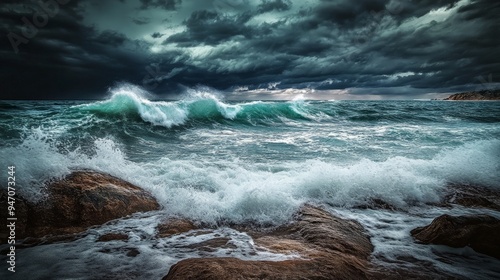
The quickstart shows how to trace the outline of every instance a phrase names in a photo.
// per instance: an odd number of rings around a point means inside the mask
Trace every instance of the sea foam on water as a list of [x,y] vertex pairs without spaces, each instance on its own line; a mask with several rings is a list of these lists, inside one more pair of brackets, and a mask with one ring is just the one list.
[[379,199],[398,207],[404,207],[439,201],[443,188],[449,183],[477,184],[498,188],[499,175],[500,140],[478,141],[451,149],[445,149],[430,159],[417,159],[395,156],[382,161],[363,159],[353,163],[345,163],[320,159],[310,159],[299,162],[287,162],[269,164],[199,158],[189,159],[171,158],[167,155],[151,162],[134,162],[127,158],[123,145],[110,138],[99,138],[94,140],[92,151],[85,151],[79,147],[69,151],[58,148],[60,143],[44,136],[42,131],[37,128],[17,147],[4,147],[0,149],[0,155],[17,163],[20,183],[23,187],[20,191],[35,197],[43,186],[44,181],[69,174],[72,170],[85,169],[99,170],[129,181],[152,192],[168,211],[204,222],[215,223],[220,219],[231,220],[235,222],[252,221],[277,224],[284,221],[303,203],[310,201],[343,207],[352,207],[366,204],[372,199]]
[[[415,244],[409,233],[409,229],[427,224],[436,216],[444,213],[469,214],[479,211],[456,207],[448,209],[427,205],[441,201],[449,184],[468,184],[500,189],[500,106],[496,103],[457,103],[426,101],[375,101],[369,102],[341,101],[329,102],[304,100],[228,102],[219,94],[203,89],[193,90],[177,101],[155,101],[139,88],[129,85],[115,88],[108,100],[93,102],[18,101],[1,105],[0,117],[0,165],[16,164],[16,191],[31,200],[42,200],[45,183],[56,178],[62,178],[75,170],[90,169],[119,177],[151,192],[163,207],[161,211],[134,215],[126,219],[119,219],[88,231],[89,236],[70,243],[60,243],[23,249],[19,256],[20,264],[27,272],[16,274],[22,279],[29,278],[28,271],[38,271],[42,278],[56,271],[59,279],[88,277],[88,271],[95,271],[94,278],[102,278],[98,271],[116,270],[125,273],[140,273],[148,278],[161,278],[169,266],[184,258],[214,256],[232,256],[244,259],[282,260],[297,257],[256,250],[249,235],[222,227],[211,233],[186,234],[175,238],[153,239],[156,225],[166,217],[184,217],[199,224],[224,225],[231,223],[277,226],[287,222],[303,203],[319,204],[338,215],[360,221],[370,233],[375,249],[373,260],[388,265],[412,265],[400,259],[407,252],[418,260],[429,262],[443,270],[455,273],[452,268],[460,266],[464,277],[476,276],[478,262],[484,267],[498,267],[498,263],[477,254],[464,261],[449,256],[471,253]],[[215,237],[215,233],[238,245],[236,250],[218,250],[209,254],[181,247]],[[122,232],[128,235],[129,241],[95,242],[96,237],[109,232]],[[397,207],[398,211],[364,209],[376,200]],[[132,259],[124,259],[123,255],[132,247],[141,253]],[[494,268],[482,274],[484,278],[500,273]],[[438,260],[442,255],[456,263],[448,264]],[[65,267],[59,267],[55,259],[64,259]],[[0,176],[2,183],[7,181],[5,171]],[[44,260],[30,256],[42,256],[50,252]]]

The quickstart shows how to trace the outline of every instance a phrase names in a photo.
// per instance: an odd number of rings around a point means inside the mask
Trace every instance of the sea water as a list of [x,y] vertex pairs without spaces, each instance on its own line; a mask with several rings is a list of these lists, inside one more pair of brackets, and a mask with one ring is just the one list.
[[[385,265],[412,266],[400,257],[406,254],[446,271],[468,277],[490,278],[500,275],[500,262],[472,251],[448,251],[442,247],[415,244],[408,232],[414,227],[424,225],[443,213],[465,214],[476,211],[498,216],[498,212],[456,208],[440,209],[427,205],[441,200],[449,183],[480,185],[487,188],[500,188],[500,102],[390,101],[312,101],[299,98],[289,101],[226,101],[219,94],[205,90],[193,90],[177,101],[157,101],[135,86],[122,86],[115,89],[107,100],[93,101],[0,101],[0,166],[16,165],[17,192],[34,201],[43,199],[43,187],[48,180],[63,177],[74,170],[91,169],[110,174],[131,182],[151,192],[162,206],[163,210],[116,221],[89,231],[86,237],[75,242],[54,244],[19,250],[19,279],[36,270],[41,280],[45,277],[83,279],[103,277],[107,269],[114,269],[116,276],[161,278],[175,262],[185,258],[206,256],[176,244],[190,239],[153,239],[156,223],[168,216],[182,216],[201,224],[216,226],[231,223],[249,223],[276,227],[290,220],[293,213],[305,202],[325,206],[333,213],[360,221],[370,232],[375,247],[374,260]],[[238,249],[210,253],[211,256],[233,256],[242,258],[277,260],[298,257],[261,252],[248,235],[221,226],[218,235],[229,237]],[[98,235],[118,229],[129,233],[129,241],[95,242]],[[376,198],[397,207],[400,211],[358,209],[371,203]],[[130,260],[122,258],[127,245],[137,248],[141,254]],[[7,172],[0,173],[1,186],[6,188]],[[473,260],[459,263],[464,254]],[[443,253],[449,257],[442,263]],[[459,273],[453,268],[461,265]]]

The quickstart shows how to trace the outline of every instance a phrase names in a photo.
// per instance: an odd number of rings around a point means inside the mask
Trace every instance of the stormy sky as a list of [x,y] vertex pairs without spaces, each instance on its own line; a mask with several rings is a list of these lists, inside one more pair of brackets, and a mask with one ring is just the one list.
[[402,99],[443,97],[450,93],[471,90],[486,90],[498,87],[500,79],[500,19],[500,2],[495,0],[204,0],[44,0],[23,1],[3,0],[0,4],[0,99],[83,99],[102,98],[109,94],[108,89],[124,82],[140,86],[162,98],[175,98],[189,88],[212,89],[221,92],[231,99],[289,99],[299,94],[312,99]]

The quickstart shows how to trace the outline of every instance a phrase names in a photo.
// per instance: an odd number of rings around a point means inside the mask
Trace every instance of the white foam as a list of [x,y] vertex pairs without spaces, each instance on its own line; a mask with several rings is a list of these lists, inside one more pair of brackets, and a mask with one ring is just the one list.
[[110,112],[117,113],[136,110],[142,119],[155,125],[169,127],[184,124],[188,118],[188,111],[175,103],[158,101],[159,102],[153,102],[145,98],[146,92],[139,87],[128,84],[124,84],[111,90],[112,95],[110,99],[104,101],[88,104],[75,106],[94,110],[102,110],[106,112]]
[[[181,100],[169,102],[159,101],[151,101],[146,98],[147,93],[139,87],[128,84],[123,84],[111,90],[112,95],[108,100],[87,104],[75,106],[76,107],[101,112],[107,114],[124,114],[134,112],[138,113],[143,120],[152,124],[169,128],[185,124],[190,119],[206,119],[218,113],[225,119],[234,120],[243,109],[248,108],[253,118],[257,118],[261,117],[259,113],[252,112],[252,106],[266,105],[260,110],[264,113],[275,110],[280,104],[265,102],[250,102],[238,104],[230,104],[224,103],[221,95],[214,91],[204,88],[197,90],[189,89]],[[293,112],[307,119],[319,121],[330,117],[324,113],[311,114],[306,107],[309,103],[305,102],[303,98],[297,98],[287,103],[287,105]],[[280,112],[276,112],[276,117],[281,117]]]
[[[458,207],[452,208],[424,207],[409,208],[407,212],[387,211],[382,210],[340,209],[329,208],[329,210],[336,215],[349,219],[353,219],[361,223],[371,236],[371,241],[374,246],[374,251],[372,255],[372,260],[375,264],[397,269],[409,269],[413,271],[417,268],[425,274],[428,268],[430,272],[435,268],[448,273],[447,277],[460,276],[469,279],[492,279],[500,275],[500,261],[488,256],[475,252],[470,247],[460,248],[453,248],[445,246],[420,244],[415,241],[410,233],[412,229],[430,224],[434,218],[444,214],[453,215],[468,215],[487,214],[500,219],[500,212],[484,209],[470,209]],[[482,268],[479,272],[478,267]]]
[[19,180],[20,191],[34,198],[38,196],[45,180],[64,175],[75,169],[93,169],[111,174],[129,181],[152,192],[166,210],[172,213],[187,216],[195,220],[216,224],[219,220],[244,221],[252,220],[263,223],[280,223],[288,219],[298,206],[307,201],[314,201],[344,207],[349,207],[366,203],[369,199],[378,198],[400,207],[438,201],[443,187],[449,182],[477,183],[498,188],[499,176],[500,140],[478,141],[453,149],[445,150],[430,159],[415,159],[398,156],[379,161],[364,159],[347,164],[317,160],[265,163],[251,163],[243,161],[202,157],[179,159],[162,158],[148,162],[134,162],[128,159],[121,147],[111,138],[96,138],[91,149],[76,148],[70,151],[59,149],[60,143],[44,135],[43,130],[33,128],[20,146],[0,149],[0,157],[16,163]]
[[[255,245],[251,237],[245,233],[224,227],[210,230],[205,229],[195,230],[165,238],[156,238],[156,226],[168,216],[163,212],[150,212],[134,215],[126,219],[114,220],[104,225],[87,230],[85,237],[68,243],[58,243],[22,249],[16,252],[16,262],[17,270],[15,275],[5,269],[0,272],[0,277],[7,274],[9,279],[115,279],[119,278],[134,279],[159,279],[167,274],[170,267],[182,259],[206,257],[233,257],[245,260],[268,260],[277,261],[297,258],[300,256],[293,254],[287,255],[270,252]],[[108,233],[124,233],[128,235],[127,240],[117,240],[105,242],[97,242],[98,237]],[[207,249],[197,244],[216,238],[222,238],[227,239],[227,246],[216,247]],[[133,250],[139,254],[133,257],[127,254]],[[4,244],[0,249],[6,249]],[[5,260],[4,255],[0,259]]]

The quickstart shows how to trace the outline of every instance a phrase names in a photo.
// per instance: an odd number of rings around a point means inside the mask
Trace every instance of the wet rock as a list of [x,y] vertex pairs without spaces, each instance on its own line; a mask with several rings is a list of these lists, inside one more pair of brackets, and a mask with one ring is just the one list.
[[368,236],[362,226],[358,222],[338,218],[321,209],[310,206],[304,206],[297,214],[293,223],[267,232],[249,231],[257,245],[264,249],[279,252],[294,253],[300,255],[301,259],[297,259],[282,261],[246,261],[234,258],[200,258],[183,260],[172,266],[168,274],[162,279],[234,279],[235,275],[240,279],[368,279],[370,266],[368,260],[373,248]]
[[446,245],[452,247],[462,247],[469,246],[476,251],[500,259],[500,220],[490,216],[486,215],[456,216],[442,215],[432,221],[430,225],[417,228],[411,231],[412,236],[419,241],[426,244],[435,244]]
[[483,187],[471,185],[459,184],[450,184],[446,195],[444,199],[444,207],[447,204],[456,204],[467,207],[482,208],[486,208],[498,211],[500,211],[500,191],[497,191],[490,188]]
[[105,242],[117,240],[128,240],[128,236],[127,234],[119,233],[110,233],[102,235],[97,239],[97,242]]
[[367,202],[367,203],[356,206],[356,208],[363,209],[376,209],[391,210],[391,211],[398,210],[402,210],[400,209],[399,209],[395,206],[388,203],[381,199],[375,198],[371,199]]
[[393,259],[389,259],[379,256],[377,258],[391,265],[389,266],[377,267],[371,275],[371,279],[398,280],[405,279],[432,280],[436,280],[464,279],[461,277],[448,271],[439,270],[431,261],[423,260],[407,255],[405,256],[398,256]]
[[132,184],[110,175],[91,171],[78,171],[72,173],[63,179],[52,182],[46,187],[46,199],[35,204],[20,199],[25,205],[26,213],[22,215],[23,223],[27,226],[22,230],[17,231],[17,239],[28,237],[41,237],[47,235],[68,235],[81,232],[94,225],[100,225],[108,221],[119,218],[138,212],[157,210],[161,207],[151,194]]
[[230,243],[230,239],[225,237],[218,237],[220,238],[215,238],[207,240],[202,242],[191,244],[186,246],[186,248],[201,250],[201,251],[214,252],[218,250],[216,249],[235,249],[236,247],[234,244]]
[[[15,217],[17,219],[15,228],[16,238],[22,237],[26,236],[28,218],[28,214],[30,211],[30,204],[28,201],[16,194],[13,198],[15,199],[13,204],[9,204],[7,189],[0,188],[0,205],[1,209],[0,214],[0,220],[5,221],[9,218]],[[8,229],[5,225],[0,228],[0,244],[7,244],[8,238],[10,234]],[[14,216],[9,215],[8,206],[12,206],[11,205],[15,207],[13,212]],[[12,199],[10,202],[12,203]]]
[[235,258],[201,258],[199,259],[190,259],[184,260],[172,266],[167,276],[163,278],[164,280],[175,279],[211,279],[215,280],[228,279],[331,279],[366,279],[366,275],[356,268],[356,264],[348,265],[349,260],[341,260],[322,263],[316,261],[304,260],[291,260],[274,262],[272,261],[246,261]]
[[191,230],[197,229],[197,225],[196,227],[193,222],[190,221],[185,219],[175,218],[171,218],[161,223],[157,226],[157,237],[162,238],[190,231]]
[[[20,249],[32,247],[41,245],[57,243],[63,242],[68,243],[66,242],[71,242],[84,237],[88,235],[85,233],[76,233],[72,234],[67,234],[51,236],[36,237],[28,237],[24,239],[21,243],[17,243],[16,249]],[[0,251],[0,254],[8,253],[7,249],[6,251]]]
[[[140,252],[137,248],[127,247],[125,248],[105,248],[98,250],[98,252],[106,254],[111,254],[122,253],[126,254],[124,255],[130,257],[135,257],[140,254]],[[116,279],[114,278],[109,278],[112,279]]]
[[140,254],[139,250],[135,248],[125,248],[129,251],[126,254],[126,256],[131,257],[135,257]]

